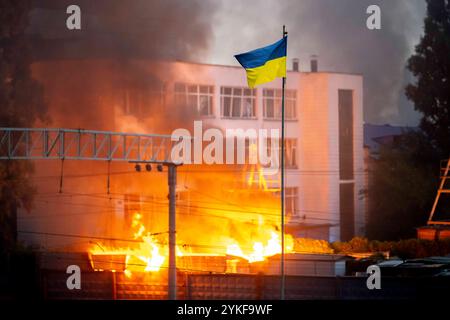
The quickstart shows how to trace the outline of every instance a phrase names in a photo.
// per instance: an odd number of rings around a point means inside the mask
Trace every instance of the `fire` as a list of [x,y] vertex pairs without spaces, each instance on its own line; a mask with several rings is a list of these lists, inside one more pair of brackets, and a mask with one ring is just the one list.
[[90,251],[91,256],[122,255],[126,255],[124,272],[127,277],[131,277],[132,273],[132,270],[142,270],[148,272],[156,272],[160,270],[166,259],[162,252],[163,246],[158,242],[156,238],[147,231],[142,221],[142,215],[137,211],[133,216],[131,227],[133,231],[133,240],[142,240],[137,248],[113,248],[109,250],[100,250],[96,248],[91,250]]
[[[246,260],[250,263],[260,262],[271,256],[282,253],[281,237],[277,223],[273,217],[278,215],[278,209],[274,206],[273,212],[269,209],[271,200],[273,205],[276,200],[276,193],[278,189],[269,188],[267,181],[259,166],[253,166],[246,181],[247,186],[254,186],[251,190],[264,193],[264,200],[259,204],[266,207],[261,212],[258,208],[257,217],[249,208],[249,214],[242,213],[238,218],[234,207],[225,203],[218,208],[223,216],[231,222],[228,227],[222,228],[222,232],[230,232],[224,235],[220,233],[211,239],[206,231],[200,228],[196,231],[198,226],[194,222],[190,226],[197,236],[186,239],[178,237],[179,245],[176,246],[176,256],[185,261],[190,261],[188,257],[203,256],[224,256],[227,260],[227,265],[234,261],[234,265],[228,270],[237,270],[238,257]],[[167,267],[169,250],[167,242],[162,242],[159,236],[150,233],[145,226],[143,215],[139,212],[135,212],[132,217],[129,234],[137,244],[127,248],[109,248],[107,255],[125,256],[125,267],[117,270],[122,270],[127,277],[131,277],[133,271],[146,272],[158,272],[163,268]],[[286,253],[294,252],[294,238],[286,233],[284,247]],[[102,252],[97,248],[90,250],[91,255],[106,255],[105,251],[102,246]],[[213,215],[216,208],[213,206],[204,212],[205,216],[209,214]],[[204,252],[199,252],[197,247],[203,247]],[[244,195],[242,199],[255,199]],[[267,196],[268,192],[274,200]]]
[[129,278],[130,278],[132,274],[131,271],[130,271],[127,269],[125,269],[124,272],[125,276]]
[[[251,263],[265,260],[265,258],[277,254],[281,253],[282,249],[281,239],[278,233],[271,231],[270,233],[271,237],[267,240],[265,244],[263,242],[259,241],[253,243],[252,251],[247,253],[243,251],[238,243],[233,243],[227,246],[227,254],[230,255],[241,257],[247,260]],[[293,252],[294,243],[293,239],[291,235],[285,235],[285,253]]]
[[150,236],[143,237],[144,242],[141,246],[140,252],[144,253],[148,253],[148,255],[139,255],[138,258],[142,261],[146,263],[145,271],[159,271],[164,262],[165,257],[160,254],[160,249],[157,243],[154,242]]
[[[141,240],[138,246],[133,248],[115,248],[108,250],[95,248],[90,251],[91,256],[103,257],[110,256],[125,256],[125,266],[123,272],[127,277],[131,277],[133,271],[156,272],[160,271],[166,262],[168,253],[168,246],[159,242],[152,234],[147,231],[142,220],[142,215],[137,211],[133,216],[131,227],[134,240]],[[242,244],[238,243],[235,239],[229,238],[225,254],[246,259],[250,263],[263,261],[268,257],[281,253],[281,239],[279,233],[269,229],[264,223],[264,219],[259,218],[258,224],[260,228],[259,234],[254,236],[257,240]],[[291,235],[285,235],[285,253],[293,252],[294,245],[294,241]],[[176,253],[178,257],[186,255],[195,255],[195,253],[189,252],[184,248],[177,246]],[[100,268],[93,268],[97,270],[103,270]]]
[[146,264],[145,271],[159,271],[165,260],[165,258],[160,252],[160,246],[154,237],[150,233],[146,232],[146,228],[142,222],[142,216],[140,213],[136,212],[133,217],[132,224],[132,228],[136,230],[134,233],[134,239],[138,240],[140,239],[143,241],[140,245],[138,250],[133,254],[135,256],[139,259]]

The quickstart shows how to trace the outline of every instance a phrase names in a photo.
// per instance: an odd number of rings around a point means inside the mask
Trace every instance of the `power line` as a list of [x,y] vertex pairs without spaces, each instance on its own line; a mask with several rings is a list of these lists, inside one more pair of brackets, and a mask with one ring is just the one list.
[[[336,175],[341,172],[338,170],[303,170],[291,169],[287,168],[287,175]],[[195,169],[193,170],[179,170],[179,173],[186,173],[184,174],[193,173],[249,173],[252,171],[238,169],[206,170],[199,170]],[[96,177],[107,176],[109,173],[94,173],[90,174],[68,174],[64,175],[64,178],[83,178]],[[61,175],[51,175],[47,176],[32,176],[29,178],[36,179],[59,179]],[[120,172],[112,172],[108,175],[120,175],[135,174],[139,174],[138,172],[132,171],[124,171]],[[357,171],[353,171],[353,175],[367,175],[368,173],[374,171],[364,170],[359,170]]]
[[[260,208],[255,207],[251,210],[244,208],[240,210],[229,208],[206,206],[187,205],[179,203],[176,206],[181,207],[190,208],[194,209],[211,210],[233,213],[238,213],[255,214],[265,216],[271,216],[276,217],[279,215],[265,211],[254,211],[260,209]],[[96,204],[76,203],[56,201],[42,200],[36,199],[35,201],[39,202],[77,206],[83,206],[101,208],[105,208],[113,210],[110,206],[100,205]],[[109,200],[123,200],[123,198],[115,198],[111,196],[107,196],[90,194],[70,194],[65,197],[80,196],[91,197]],[[327,215],[337,215],[337,212],[331,212],[315,210],[300,209],[295,211],[298,213],[317,213]],[[164,198],[156,198],[162,200],[163,202],[144,200],[137,201],[135,202],[151,204],[154,206],[166,206],[167,203]],[[318,220],[334,222],[339,222],[339,220],[329,219],[331,218],[308,217],[302,220]],[[214,204],[213,202],[207,202],[192,200],[190,202]],[[203,217],[210,217],[212,214],[204,214]],[[61,197],[63,195],[55,194],[56,198]],[[277,208],[268,208],[272,210],[277,210]],[[224,202],[230,206],[231,203]],[[142,212],[144,209],[140,208]],[[237,204],[231,204],[237,206]]]
[[[78,235],[59,233],[55,233],[32,231],[24,231],[20,230],[19,233],[30,234],[35,234],[40,235],[60,237],[69,238],[73,238],[94,240],[115,241],[123,242],[140,243],[144,243],[144,240],[133,239],[117,238],[100,237],[94,236]],[[176,245],[183,248],[190,247],[200,248],[207,249],[219,249],[226,250],[227,246],[216,245],[200,244],[187,243],[183,242],[184,243],[177,243]],[[160,232],[158,233],[152,233],[148,235],[160,235],[169,233],[167,232]],[[157,243],[163,246],[167,245],[167,241],[162,241]],[[254,250],[250,247],[242,246],[241,249]]]
[[[201,203],[210,204],[214,204],[218,202],[230,205],[239,207],[241,210],[226,209],[222,208],[213,207],[187,206],[189,207],[196,208],[224,210],[228,211],[251,213],[266,215],[276,215],[266,211],[254,211],[262,209],[259,207],[247,206],[243,206],[236,203],[231,202],[222,200],[218,198],[211,196],[201,192],[196,189],[189,188],[189,190],[213,199],[217,201],[217,202],[211,202],[196,200],[189,200],[189,202]],[[108,200],[125,200],[122,198],[118,198],[110,196],[99,194],[85,194],[71,193],[66,195],[67,197],[76,196],[81,196],[98,198]],[[304,212],[328,214],[336,215],[340,213],[336,212],[316,210],[300,209],[296,212]],[[159,202],[152,200],[136,200],[136,202],[143,203],[150,203],[155,204],[166,205],[168,202]],[[274,210],[279,210],[279,207],[266,207],[263,209]],[[166,198],[152,196],[151,198],[158,199],[162,201],[166,201]],[[111,195],[127,195],[122,193],[111,193]],[[54,194],[55,197],[60,197],[64,196],[64,194]],[[254,208],[249,210],[245,208]],[[181,206],[187,207],[185,205],[180,205]]]
[[[116,241],[127,242],[140,243],[144,242],[142,240],[132,239],[117,238],[103,237],[94,236],[78,235],[69,234],[57,233],[42,232],[34,231],[29,231],[19,230],[16,232],[26,234],[34,234],[50,236],[63,237],[71,238],[90,239],[100,240],[111,241]],[[146,234],[151,236],[164,234],[168,233],[167,231],[165,232],[152,233]]]
[[[176,207],[181,207],[191,209],[199,209],[217,211],[231,213],[242,213],[258,215],[269,217],[274,217],[274,219],[279,216],[276,214],[262,211],[240,210],[224,208],[203,206],[190,205],[186,205],[178,203]],[[111,209],[107,206],[93,205],[82,203],[77,203],[63,202],[44,200],[36,200],[34,201],[48,203],[77,206],[82,206],[102,208],[106,208]],[[153,201],[142,201],[141,199],[140,203],[148,203],[160,206],[166,206],[168,203]],[[308,217],[305,219],[314,220],[319,220],[331,222],[338,222],[338,220],[329,219],[314,217]],[[214,217],[214,215],[210,214],[188,213],[188,215],[195,215],[205,217]],[[328,214],[327,212],[307,210],[299,210],[299,212],[304,212],[319,213]],[[231,217],[218,216],[216,214],[215,217],[231,219]],[[145,212],[154,212],[147,210],[141,208],[140,211]]]

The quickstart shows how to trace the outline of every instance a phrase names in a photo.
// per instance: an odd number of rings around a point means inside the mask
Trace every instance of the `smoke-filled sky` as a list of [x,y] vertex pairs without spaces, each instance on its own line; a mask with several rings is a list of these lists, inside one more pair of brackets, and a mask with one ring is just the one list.
[[[66,16],[65,7],[70,4],[80,4],[82,11],[82,30],[79,34],[90,39],[84,50],[94,52],[97,58],[100,52],[117,52],[127,57],[150,56],[238,66],[232,55],[271,43],[281,38],[282,24],[286,25],[289,33],[288,58],[300,57],[300,68],[305,71],[309,70],[309,55],[316,54],[319,58],[319,70],[358,73],[363,74],[365,88],[365,121],[372,123],[387,123],[405,125],[416,125],[419,116],[404,96],[404,85],[412,79],[405,69],[405,64],[419,40],[423,29],[423,20],[426,8],[425,0],[251,0],[247,1],[237,0],[99,0],[94,1],[34,0],[38,6],[53,10],[36,10],[32,17],[31,32],[55,38],[62,37],[77,37],[77,34],[63,28]],[[375,3],[381,7],[381,30],[367,30],[366,25],[366,7]]]
[[[361,73],[364,75],[365,92],[365,121],[373,123],[386,123],[406,125],[417,125],[418,115],[404,96],[403,91],[406,82],[410,80],[405,68],[406,61],[419,41],[423,28],[423,20],[426,10],[425,0],[282,0],[262,0],[256,1],[222,0],[222,4],[213,20],[213,41],[209,57],[210,61],[227,64],[236,64],[231,55],[236,52],[250,50],[276,40],[281,36],[283,23],[287,26],[289,34],[288,47],[288,58],[300,57],[300,69],[309,70],[309,56],[316,53],[319,58],[319,70]],[[381,30],[370,31],[366,27],[366,8],[373,3],[381,7]]]

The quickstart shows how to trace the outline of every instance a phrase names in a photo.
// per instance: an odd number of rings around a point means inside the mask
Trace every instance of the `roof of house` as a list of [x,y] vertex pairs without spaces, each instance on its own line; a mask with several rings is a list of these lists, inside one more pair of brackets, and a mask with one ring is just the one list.
[[417,127],[395,126],[389,125],[391,124],[378,125],[366,123],[364,125],[364,146],[368,147],[371,152],[377,152],[381,143],[385,141],[387,137],[392,137],[401,135],[411,130],[417,130]]

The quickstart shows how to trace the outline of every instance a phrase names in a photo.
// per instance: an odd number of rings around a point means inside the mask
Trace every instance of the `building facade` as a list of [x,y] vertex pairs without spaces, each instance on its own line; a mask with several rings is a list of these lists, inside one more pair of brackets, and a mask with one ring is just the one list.
[[[354,235],[364,235],[365,229],[364,169],[362,76],[351,74],[323,72],[308,72],[288,71],[285,96],[286,130],[286,213],[289,217],[289,224],[302,236],[325,239],[330,241],[351,239]],[[247,88],[245,72],[242,68],[236,67],[179,62],[174,62],[163,69],[177,70],[173,73],[175,79],[166,83],[166,91],[172,91],[175,99],[185,99],[195,107],[209,125],[224,129],[263,129],[280,128],[281,112],[281,80],[277,80],[252,90]]]
[[[247,87],[245,70],[237,67],[174,61],[153,62],[144,60],[121,63],[114,60],[50,60],[35,63],[32,68],[34,76],[42,83],[52,119],[50,126],[141,133],[168,133],[177,128],[189,128],[193,121],[202,121],[205,128],[232,129],[281,129],[281,79],[251,89]],[[285,200],[287,231],[296,237],[307,237],[331,241],[348,240],[357,235],[364,235],[366,219],[363,132],[362,76],[342,73],[288,71],[285,97],[286,127],[286,164]],[[51,234],[84,234],[115,238],[129,224],[131,211],[141,210],[153,214],[148,217],[148,229],[157,232],[165,230],[167,224],[165,217],[166,183],[162,173],[129,175],[130,164],[116,165],[110,170],[116,173],[110,176],[106,164],[90,163],[52,163],[36,161],[35,182],[38,192],[32,214],[20,210],[18,217],[18,229],[38,232],[18,235],[22,241],[48,248],[71,248],[81,239],[58,237]],[[241,183],[240,190],[226,190],[209,196],[204,194],[233,184],[234,176],[215,176],[223,167],[189,165],[182,169],[178,185],[178,211],[184,219],[178,224],[188,231],[200,223],[193,220],[196,215],[222,216],[234,213],[225,226],[220,219],[205,223],[205,229],[218,233],[234,233],[237,229],[244,239],[253,235],[246,231],[249,221],[257,227],[258,223],[253,217],[243,219],[248,206],[241,206],[237,211],[227,203],[231,199],[263,208],[280,202],[279,175],[263,176],[256,174],[252,168],[240,166],[239,171],[246,174],[242,181],[252,181],[267,191],[254,198],[249,186]],[[279,222],[279,209],[274,209],[272,216],[274,225]],[[185,234],[186,241],[195,241],[197,234]],[[197,174],[197,179],[189,180],[189,173]],[[234,225],[234,219],[242,220],[239,226]]]

